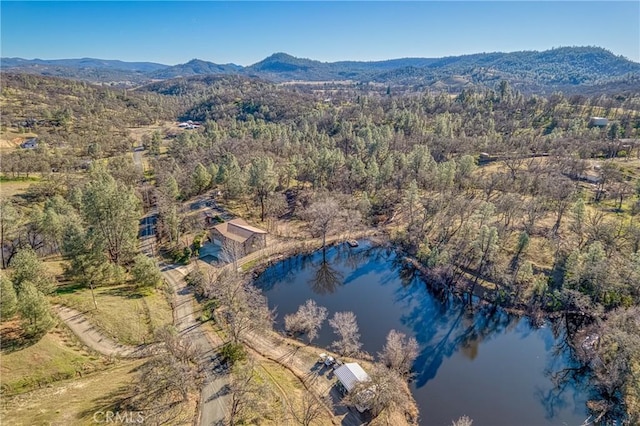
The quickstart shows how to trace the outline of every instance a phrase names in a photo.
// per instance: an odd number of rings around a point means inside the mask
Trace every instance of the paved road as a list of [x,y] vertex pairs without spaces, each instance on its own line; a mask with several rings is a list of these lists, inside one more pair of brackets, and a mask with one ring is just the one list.
[[144,148],[140,146],[133,148],[133,161],[135,166],[142,172],[144,172],[144,167],[142,161],[142,152]]
[[198,424],[204,426],[223,425],[230,400],[227,391],[230,379],[229,375],[221,368],[220,363],[216,350],[222,343],[218,337],[205,331],[201,322],[197,321],[195,316],[200,314],[194,311],[194,302],[192,290],[186,286],[183,278],[187,272],[186,267],[178,267],[174,265],[169,265],[161,268],[164,276],[174,290],[174,325],[181,336],[186,336],[199,348],[201,360],[200,361],[205,373],[205,382],[201,394],[199,409],[199,419]]
[[[229,399],[227,393],[230,377],[221,366],[216,350],[223,342],[214,334],[205,332],[201,323],[195,319],[199,313],[194,311],[195,303],[192,292],[186,285],[184,277],[187,272],[184,266],[169,265],[161,267],[163,275],[174,291],[173,308],[174,325],[180,334],[193,341],[200,351],[200,363],[205,375],[205,380],[199,405],[199,419],[198,424],[203,426],[224,425]],[[151,355],[154,345],[129,346],[121,345],[106,336],[89,321],[85,315],[78,311],[57,304],[54,308],[60,317],[86,346],[106,356],[113,356],[137,358]],[[153,256],[153,246],[155,242],[155,232],[150,231],[140,239],[141,251],[149,256]],[[151,220],[143,219],[141,226],[141,230],[150,226]]]
[[141,219],[139,223],[139,239],[140,251],[144,254],[152,258],[155,258],[156,234],[156,226],[158,214],[156,207],[152,207]]
[[[162,267],[162,274],[174,291],[173,308],[174,324],[180,335],[188,337],[199,349],[201,353],[201,363],[205,376],[205,380],[200,399],[199,408],[198,424],[203,426],[224,425],[229,398],[225,391],[228,387],[229,381],[229,375],[220,368],[220,362],[216,354],[215,350],[221,343],[217,337],[204,332],[202,325],[195,317],[193,294],[184,281],[185,268],[172,265]],[[152,207],[140,221],[140,251],[150,257],[155,258],[155,246],[157,242],[155,228],[158,213],[156,207]],[[134,148],[133,159],[135,166],[144,173],[144,166],[142,160],[142,152]]]
[[157,222],[158,215],[157,208],[153,207],[140,221],[139,226],[139,235],[141,239],[148,237],[155,237],[155,229]]
[[105,336],[102,332],[93,325],[90,322],[84,314],[76,310],[60,305],[54,305],[55,310],[59,316],[78,338],[87,346],[95,351],[107,356],[114,356],[132,358],[138,358],[148,356],[155,345],[146,345],[132,346],[122,345]]

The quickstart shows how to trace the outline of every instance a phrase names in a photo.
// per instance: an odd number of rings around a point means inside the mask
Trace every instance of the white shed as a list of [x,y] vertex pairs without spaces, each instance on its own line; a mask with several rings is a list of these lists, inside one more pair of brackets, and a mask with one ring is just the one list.
[[338,368],[334,371],[335,375],[336,375],[341,383],[348,392],[354,388],[358,382],[365,382],[370,380],[369,376],[362,368],[359,364],[355,363],[346,363]]
[[[368,382],[371,380],[369,376],[358,363],[347,363],[334,370],[334,372],[340,382],[347,392],[349,392],[354,389],[357,384],[363,382]],[[354,406],[358,411],[363,412],[369,408],[368,402],[374,395],[375,390],[372,388],[370,389],[365,389],[359,397],[360,402]]]

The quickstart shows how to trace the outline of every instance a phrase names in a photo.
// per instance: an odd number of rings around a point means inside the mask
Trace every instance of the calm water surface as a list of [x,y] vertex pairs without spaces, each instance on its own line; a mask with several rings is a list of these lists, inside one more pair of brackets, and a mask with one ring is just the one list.
[[[449,295],[435,293],[408,268],[404,267],[395,252],[366,243],[355,249],[342,246],[327,249],[323,260],[322,252],[290,258],[267,269],[255,282],[268,297],[270,307],[277,307],[277,327],[281,328],[285,315],[296,311],[299,305],[310,299],[327,308],[331,317],[335,311],[353,311],[357,317],[364,349],[373,355],[380,351],[390,330],[395,329],[415,337],[420,344],[421,352],[414,365],[416,376],[411,389],[420,409],[421,425],[447,425],[464,414],[472,417],[474,426],[523,425],[581,425],[588,416],[586,411],[587,389],[583,384],[569,381],[560,389],[554,387],[550,376],[572,366],[569,357],[562,347],[562,333],[548,325],[540,328],[532,326],[529,321],[491,308],[479,308],[472,314]],[[314,345],[326,347],[336,338],[326,321]]]

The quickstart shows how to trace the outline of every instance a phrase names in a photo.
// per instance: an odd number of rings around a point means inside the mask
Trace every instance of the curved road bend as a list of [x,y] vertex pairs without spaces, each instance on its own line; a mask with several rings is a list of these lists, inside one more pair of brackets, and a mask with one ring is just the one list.
[[97,352],[107,356],[114,356],[126,358],[139,358],[149,356],[156,345],[143,345],[133,346],[123,345],[116,342],[103,334],[103,332],[93,325],[83,313],[68,307],[60,305],[53,305],[53,308],[61,319],[79,339],[84,344],[88,347]]

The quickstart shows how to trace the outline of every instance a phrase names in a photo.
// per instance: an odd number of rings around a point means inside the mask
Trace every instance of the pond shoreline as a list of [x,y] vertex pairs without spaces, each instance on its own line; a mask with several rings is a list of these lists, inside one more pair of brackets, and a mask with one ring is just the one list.
[[[306,359],[308,365],[310,357],[318,357],[320,353],[326,353],[347,362],[357,362],[370,371],[373,365],[371,360],[360,357],[344,357],[325,348],[306,343],[273,330],[252,332],[250,338],[243,339],[244,343],[250,348],[262,356],[284,367],[297,377],[307,390],[318,395],[318,389],[314,387],[315,383],[308,383],[309,373],[299,366],[301,360]],[[268,268],[279,262],[299,255],[310,254],[322,249],[319,238],[277,245],[271,248],[270,253],[252,258],[248,256],[238,262],[238,269],[244,277],[253,280]],[[376,419],[367,419],[366,424],[377,424],[385,418],[386,424],[403,425],[417,425],[420,413],[417,404],[409,387],[409,383],[405,381],[403,390],[407,399],[406,409],[403,413],[397,409],[387,409]],[[377,230],[366,230],[350,234],[348,239],[341,236],[333,236],[327,239],[326,249],[342,244],[346,244],[346,240],[363,239],[374,242],[377,246],[381,246],[389,240]],[[295,348],[292,355],[283,358],[282,351],[282,345],[286,348]],[[331,409],[337,416],[335,395],[333,395],[334,403]],[[354,421],[343,418],[342,424],[347,424]],[[355,413],[346,413],[347,417],[353,417]],[[249,263],[249,268],[244,268]],[[342,412],[340,416],[346,415]]]
[[[418,286],[430,288],[430,281],[415,263],[415,259],[410,256],[400,247],[393,245],[384,233],[375,233],[363,232],[358,234],[357,238],[369,241],[364,245],[370,248],[381,248],[393,253],[397,267],[402,268],[408,267],[412,269],[415,278],[419,278]],[[256,262],[247,273],[252,273],[254,279],[261,275],[266,269],[296,256],[302,256],[302,261],[293,263],[299,265],[309,261],[305,256],[322,250],[322,244],[312,244],[316,241],[312,240],[301,246],[287,246],[288,250],[280,250],[272,256],[263,257],[260,262]],[[473,304],[473,309],[462,309],[469,312],[494,308],[516,318],[532,318],[521,310],[506,307],[494,301],[474,297],[478,302]],[[334,258],[336,249],[342,258],[349,257],[352,249],[356,254],[359,249],[346,247],[346,238],[340,237],[333,237],[325,247],[332,250],[331,258]],[[465,300],[464,293],[461,294],[460,289],[455,287],[444,287],[451,300],[458,300],[462,304]],[[550,320],[557,319],[558,315],[551,315],[543,317]],[[531,327],[538,328],[540,324],[536,325],[534,321],[530,321]],[[288,306],[285,312],[289,313],[294,307]],[[317,263],[320,255],[316,253],[315,261],[312,263]],[[275,276],[281,274],[278,268]],[[376,343],[373,348],[380,347]],[[296,305],[302,302],[296,300]],[[367,350],[374,350],[370,346]],[[425,411],[422,405],[420,410]],[[300,341],[293,339],[294,343]],[[282,266],[288,268],[292,266]],[[436,285],[436,289],[441,288]],[[275,304],[283,303],[280,301]],[[302,280],[308,280],[308,277]]]
[[[431,269],[421,264],[419,260],[397,244],[393,243],[387,231],[383,229],[371,228],[366,230],[350,234],[348,238],[341,235],[327,237],[326,249],[343,244],[350,240],[363,240],[370,241],[373,247],[386,247],[395,251],[420,274],[422,281],[433,289],[442,289],[463,300],[469,293],[457,285],[443,283],[433,274]],[[542,323],[546,320],[556,320],[567,314],[576,314],[571,311],[557,311],[551,312],[540,309],[532,311],[521,303],[515,304],[505,304],[503,300],[492,300],[488,289],[482,283],[478,283],[474,290],[473,296],[483,304],[494,305],[508,313],[527,318],[537,324]],[[287,245],[283,250],[278,250],[274,253],[254,262],[249,269],[242,272],[252,274],[254,279],[267,269],[277,263],[299,255],[307,255],[323,249],[319,239],[311,239]]]

